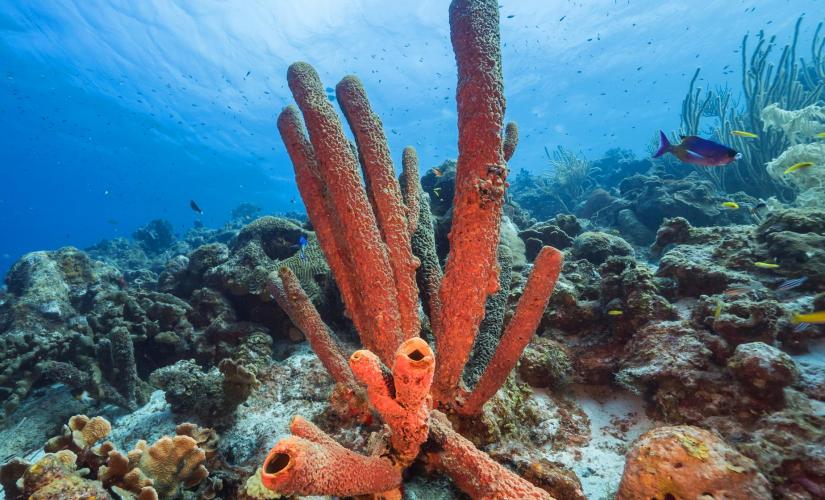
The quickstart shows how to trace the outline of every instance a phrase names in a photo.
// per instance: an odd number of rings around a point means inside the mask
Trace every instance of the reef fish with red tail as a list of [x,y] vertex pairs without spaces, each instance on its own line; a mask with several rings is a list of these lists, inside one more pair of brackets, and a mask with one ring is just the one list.
[[684,163],[702,166],[723,166],[742,158],[742,154],[731,148],[697,136],[683,136],[681,142],[675,145],[671,144],[664,132],[660,131],[660,146],[657,152],[653,156],[654,159],[662,156],[667,153],[671,153]]

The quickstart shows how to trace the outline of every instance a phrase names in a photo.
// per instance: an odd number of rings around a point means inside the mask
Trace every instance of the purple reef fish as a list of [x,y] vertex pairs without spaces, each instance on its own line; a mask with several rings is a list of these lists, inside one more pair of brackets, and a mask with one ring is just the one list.
[[664,133],[660,130],[660,138],[661,144],[658,150],[653,156],[655,158],[661,157],[666,153],[671,153],[683,162],[695,165],[708,166],[723,166],[742,158],[742,154],[726,146],[695,136],[690,136],[682,137],[681,143],[674,145],[671,144]]

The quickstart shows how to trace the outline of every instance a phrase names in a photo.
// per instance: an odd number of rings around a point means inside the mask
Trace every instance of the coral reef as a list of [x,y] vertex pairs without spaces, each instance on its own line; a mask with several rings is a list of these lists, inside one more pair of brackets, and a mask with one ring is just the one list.
[[254,373],[230,358],[220,361],[219,366],[205,372],[192,360],[184,360],[154,371],[149,378],[150,383],[164,391],[167,402],[171,405],[173,412],[196,418],[200,421],[218,423],[226,419],[231,419],[237,407],[245,401],[258,383]]
[[[3,386],[3,402],[6,415],[10,414],[37,384],[64,382],[88,389],[100,398],[127,406],[134,405],[135,396],[118,392],[115,387],[132,385],[126,380],[120,382],[105,376],[113,373],[97,373],[89,367],[97,364],[94,337],[85,315],[98,295],[121,291],[123,278],[117,270],[105,264],[91,260],[86,254],[74,248],[69,247],[53,252],[35,252],[25,256],[13,266],[6,277],[8,293],[0,309],[0,382]],[[116,332],[111,337],[116,339],[118,354],[128,357],[130,339],[122,337],[122,332]]]
[[[703,93],[697,71],[684,104],[682,133],[703,133],[701,119],[717,117],[711,134],[745,154],[740,164],[718,169],[692,169],[669,159],[636,158],[632,152],[615,148],[596,160],[565,149],[546,150],[553,171],[537,174],[517,167],[518,126],[506,123],[497,4],[489,0],[453,0],[450,9],[451,36],[458,66],[458,157],[423,171],[414,147],[403,149],[398,179],[383,127],[358,79],[348,75],[336,86],[334,102],[309,63],[293,63],[286,76],[296,104],[283,109],[277,122],[307,214],[267,214],[252,204],[241,204],[221,228],[194,227],[178,235],[168,221],[154,219],[127,238],[110,239],[83,251],[71,247],[26,255],[10,269],[0,296],[0,395],[5,411],[0,427],[0,479],[6,498],[271,498],[314,495],[431,498],[789,498],[825,497],[825,371],[822,361],[825,327],[794,316],[825,309],[825,220],[820,133],[823,121],[821,51],[797,60],[794,39],[769,71],[776,41],[758,33],[755,48],[743,41],[744,107],[735,106],[727,91]],[[755,132],[759,141],[729,135],[733,129]],[[815,164],[785,175],[786,168],[804,160]],[[332,104],[340,103],[351,137]]]
[[[732,191],[740,190],[756,196],[792,198],[782,182],[764,168],[797,140],[796,134],[802,132],[798,123],[793,125],[794,131],[777,124],[777,118],[787,123],[777,110],[797,112],[821,101],[825,90],[821,83],[822,75],[825,70],[825,58],[822,51],[821,22],[815,32],[811,44],[810,58],[797,57],[800,29],[804,16],[800,16],[796,23],[792,40],[780,50],[775,36],[768,37],[761,29],[755,36],[756,44],[749,46],[751,35],[745,34],[740,49],[744,106],[737,106],[731,89],[704,92],[695,86],[699,73],[697,69],[690,83],[688,92],[683,101],[681,135],[692,135],[699,132],[701,118],[706,115],[716,120],[715,137],[743,154],[741,168],[698,171],[710,178],[718,187]],[[760,136],[757,142],[730,133],[735,130],[752,131]],[[781,55],[775,62],[770,60],[775,51]]]
[[217,438],[213,431],[188,424],[178,425],[176,437],[164,436],[151,445],[141,439],[128,454],[120,453],[110,441],[99,442],[108,437],[112,429],[110,423],[101,417],[90,418],[84,415],[75,415],[64,428],[62,434],[49,440],[44,448],[47,453],[32,464],[20,460],[9,462],[0,468],[6,499],[13,500],[25,498],[40,499],[63,498],[133,498],[144,500],[163,498],[178,498],[181,490],[202,486],[209,473],[204,465],[208,453],[214,453],[214,442]]

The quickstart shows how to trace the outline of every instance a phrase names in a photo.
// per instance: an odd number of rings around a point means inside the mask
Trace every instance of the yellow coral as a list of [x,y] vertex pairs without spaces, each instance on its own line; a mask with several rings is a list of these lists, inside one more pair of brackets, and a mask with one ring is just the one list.
[[265,487],[262,482],[261,477],[262,468],[259,467],[254,474],[247,479],[244,488],[244,493],[249,497],[257,499],[273,499],[282,498],[282,496],[276,492]]
[[90,419],[84,415],[77,415],[70,418],[69,422],[69,426],[72,431],[73,442],[80,448],[88,448],[109,435],[111,431],[111,425],[105,418],[98,416]]
[[[111,431],[111,425],[105,418],[98,416],[90,419],[87,415],[75,415],[70,418],[68,424],[63,426],[63,431],[61,435],[52,438],[48,440],[45,446],[46,452],[54,452],[63,449],[71,449],[77,452],[82,452],[91,448],[94,444],[108,436]],[[104,454],[109,450],[104,450]]]
[[199,483],[209,475],[203,464],[206,458],[205,451],[197,447],[197,442],[190,436],[176,436],[172,438],[164,436],[149,447],[145,441],[141,440],[129,454],[130,462],[137,458],[137,465],[153,482],[153,486],[161,497],[177,495],[180,484],[185,488],[191,488]]

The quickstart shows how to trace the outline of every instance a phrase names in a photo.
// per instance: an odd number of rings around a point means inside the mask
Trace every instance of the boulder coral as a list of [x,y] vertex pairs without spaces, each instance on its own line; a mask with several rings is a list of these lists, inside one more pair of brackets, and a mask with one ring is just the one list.
[[692,426],[657,427],[640,437],[629,453],[616,500],[655,499],[659,500],[678,499],[722,498],[734,500],[756,500],[772,498],[770,492],[767,479],[761,474],[752,460],[739,453],[711,432]]
[[[336,382],[354,400],[364,398],[387,425],[365,455],[348,450],[310,423],[297,416],[290,425],[293,435],[276,443],[263,465],[260,480],[267,487],[283,494],[316,495],[398,494],[403,470],[426,451],[427,462],[454,479],[458,486],[475,498],[550,498],[548,494],[496,462],[453,430],[445,414],[475,416],[506,380],[536,330],[562,268],[563,255],[550,246],[540,250],[512,318],[506,323],[497,345],[473,387],[464,386],[463,377],[491,295],[500,288],[498,250],[507,171],[506,161],[515,150],[517,136],[514,125],[503,135],[504,104],[497,3],[489,0],[454,0],[450,7],[451,34],[458,67],[458,112],[459,156],[456,164],[449,255],[444,273],[427,273],[424,292],[435,349],[421,337],[417,272],[421,259],[413,253],[412,237],[421,225],[421,191],[412,179],[415,159],[409,147],[405,152],[403,187],[396,180],[383,129],[369,105],[363,86],[355,77],[347,76],[337,86],[337,98],[356,139],[357,157],[313,67],[303,62],[291,65],[286,78],[299,108],[288,106],[279,116],[278,127],[292,161],[299,190],[346,307],[365,348],[354,353],[348,360],[291,272],[284,269],[269,278],[272,295],[305,335]],[[366,189],[358,171],[360,158]]]

